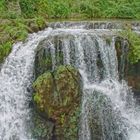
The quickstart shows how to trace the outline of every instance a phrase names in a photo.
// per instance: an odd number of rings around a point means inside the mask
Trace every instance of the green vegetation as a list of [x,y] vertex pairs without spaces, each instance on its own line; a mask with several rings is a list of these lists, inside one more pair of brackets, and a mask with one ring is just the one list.
[[[140,9],[139,4],[140,6],[140,1],[138,0],[42,0],[5,0],[1,0],[0,5],[0,12],[2,12],[1,17],[8,18],[6,17],[15,18],[21,16],[25,18],[33,18],[37,16],[40,16],[48,18],[63,18],[79,16],[80,17],[99,18],[140,18]],[[13,10],[9,9],[10,5],[12,5],[12,2],[15,6],[14,7],[15,11],[18,7],[20,8],[17,13]]]
[[130,63],[135,64],[133,63],[137,63],[140,59],[140,35],[133,31],[132,31],[130,27],[125,27],[125,29],[119,32],[119,36],[120,36],[128,41],[129,45],[129,52],[128,56]]
[[34,139],[45,140],[52,140],[52,136],[55,134],[53,134],[54,132],[54,124],[49,121],[47,121],[43,119],[41,119],[43,118],[39,116],[38,113],[37,114],[34,110],[32,119],[33,123],[33,126],[31,130],[32,134],[32,136]]
[[11,49],[11,44],[12,46],[11,42],[7,42],[4,44],[0,45],[0,64],[6,56],[10,53]]

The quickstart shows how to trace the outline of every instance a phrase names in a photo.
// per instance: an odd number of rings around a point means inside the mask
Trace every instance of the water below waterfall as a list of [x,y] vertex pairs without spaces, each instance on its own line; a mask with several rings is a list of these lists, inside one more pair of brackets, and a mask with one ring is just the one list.
[[[34,78],[34,63],[35,57],[39,44],[44,47],[46,54],[51,56],[52,64],[52,71],[60,64],[67,65],[71,65],[78,68],[83,80],[83,92],[81,113],[80,122],[79,140],[140,140],[140,113],[139,106],[136,105],[131,90],[127,85],[126,81],[119,79],[118,63],[117,54],[115,47],[116,38],[115,31],[108,29],[113,27],[109,24],[106,26],[102,26],[102,29],[96,28],[88,28],[90,24],[85,23],[79,25],[79,24],[66,26],[62,24],[61,26],[57,24],[50,24],[51,28],[45,30],[35,34],[30,35],[26,42],[14,44],[11,54],[6,59],[1,69],[0,76],[0,140],[32,140],[31,132],[29,130],[29,125],[31,113],[29,106],[29,102],[31,99],[31,93],[30,89]],[[62,53],[63,55],[61,62],[58,58]]]

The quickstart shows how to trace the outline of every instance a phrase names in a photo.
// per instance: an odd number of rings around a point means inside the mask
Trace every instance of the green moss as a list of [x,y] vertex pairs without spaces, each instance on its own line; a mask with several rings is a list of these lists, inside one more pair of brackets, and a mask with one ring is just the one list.
[[44,18],[39,16],[40,17],[36,17],[35,19],[36,23],[40,29],[41,28],[42,28],[46,26],[46,23],[44,22],[46,22]]
[[52,122],[44,120],[36,113],[34,112],[32,119],[33,123],[33,127],[31,128],[32,132],[32,137],[36,139],[42,140],[46,139],[47,140],[51,140],[54,134],[54,124]]
[[78,110],[80,110],[81,93],[80,76],[79,71],[74,68],[71,66],[59,66],[55,71],[51,72],[47,72],[38,77],[36,81],[34,82],[33,86],[36,92],[34,99],[35,104],[36,104],[39,111],[46,112],[43,114],[47,114],[46,118],[51,118],[56,121],[56,135],[61,138],[62,135],[64,137],[61,139],[68,139],[69,137],[73,140],[74,137],[77,138],[78,130],[78,124],[80,112],[79,114]]
[[23,41],[27,38],[28,34],[28,32],[33,33],[31,32],[36,32],[46,27],[47,26],[44,20],[45,19],[43,19],[39,17],[34,18],[36,19],[27,20],[21,17],[18,17],[14,19],[1,19],[0,26],[0,49],[2,50],[0,56],[0,61],[1,63],[4,59],[10,52],[12,48],[12,44],[17,42],[19,41]]
[[78,139],[77,134],[78,134],[79,126],[80,112],[80,108],[78,107],[77,106],[73,112],[72,111],[70,115],[67,123],[65,123],[64,129],[65,139],[73,140],[77,140]]
[[109,46],[111,43],[112,39],[108,37],[107,39],[106,37],[106,42]]
[[129,56],[128,56],[130,63],[135,64],[133,63],[137,63],[140,59],[140,35],[139,35],[133,31],[132,31],[130,27],[126,27],[123,31],[119,32],[119,36],[120,36],[128,41],[129,45]]
[[[47,72],[38,77],[36,81],[33,83],[33,88],[34,86],[35,90],[40,92],[41,90],[41,94],[43,92],[47,92],[46,89],[51,87],[52,85],[53,80],[51,79],[53,78],[51,73],[49,72]],[[49,88],[48,90],[50,90]]]
[[36,93],[34,97],[34,100],[38,105],[41,101],[41,96],[40,95]]
[[10,53],[11,49],[11,42],[6,42],[5,44],[1,45],[0,46],[0,63],[2,63],[5,57]]

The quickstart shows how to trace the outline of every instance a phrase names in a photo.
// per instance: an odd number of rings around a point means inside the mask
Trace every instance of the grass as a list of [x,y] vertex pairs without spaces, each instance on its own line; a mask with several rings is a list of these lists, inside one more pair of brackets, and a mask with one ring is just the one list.
[[[0,5],[0,11],[2,14],[1,13],[0,17],[5,18],[16,18],[20,16],[21,18],[21,16],[25,18],[33,18],[37,16],[40,16],[46,18],[68,18],[77,16],[81,17],[96,18],[126,18],[139,19],[140,17],[140,9],[139,4],[140,6],[140,1],[138,0],[1,0]],[[11,2],[15,3],[12,5],[17,5],[17,6],[10,7],[8,3],[13,3]],[[16,10],[18,5],[19,6],[20,9],[18,13]]]

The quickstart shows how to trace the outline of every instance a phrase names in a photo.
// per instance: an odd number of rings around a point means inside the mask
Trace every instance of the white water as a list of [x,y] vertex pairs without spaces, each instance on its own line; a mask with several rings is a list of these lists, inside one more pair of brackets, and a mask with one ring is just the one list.
[[29,88],[33,78],[33,68],[34,64],[35,50],[38,44],[43,38],[47,37],[51,30],[51,28],[43,32],[39,32],[38,34],[32,34],[28,39],[27,43],[19,43],[14,45],[11,54],[8,56],[3,65],[0,74],[0,140],[30,140],[31,138],[26,129],[28,124],[26,123],[28,122],[30,118],[30,114],[29,103],[30,97],[29,99],[30,94],[27,88]]
[[[31,35],[26,43],[19,43],[14,46],[13,50],[6,60],[2,67],[0,74],[0,140],[32,140],[30,132],[28,132],[27,128],[30,117],[30,110],[28,106],[28,103],[30,99],[30,93],[27,89],[31,85],[33,77],[34,62],[36,51],[38,45],[40,41],[46,38],[44,45],[46,49],[51,48],[52,64],[53,64],[52,69],[54,69],[58,64],[55,55],[56,51],[60,52],[59,47],[63,53],[64,57],[63,64],[70,64],[78,68],[81,74],[84,84],[83,91],[82,108],[80,128],[79,136],[79,140],[90,140],[94,139],[96,140],[94,132],[92,132],[89,122],[96,114],[95,113],[100,114],[97,121],[100,121],[101,130],[101,140],[140,140],[140,116],[139,109],[135,105],[134,101],[132,97],[127,95],[131,95],[131,91],[128,87],[125,81],[119,82],[118,70],[118,65],[114,43],[115,45],[115,38],[113,37],[113,33],[109,30],[99,30],[101,29],[93,30],[89,30],[83,29],[82,25],[78,30],[76,25],[75,29],[49,29],[40,33]],[[99,111],[94,109],[98,104],[98,99],[102,98],[102,95],[105,96],[105,106],[101,105],[99,108]],[[61,44],[56,50],[54,43]],[[108,120],[108,111],[111,115],[112,120]],[[118,136],[119,134],[124,135],[119,138]],[[108,38],[111,41],[108,44]]]

